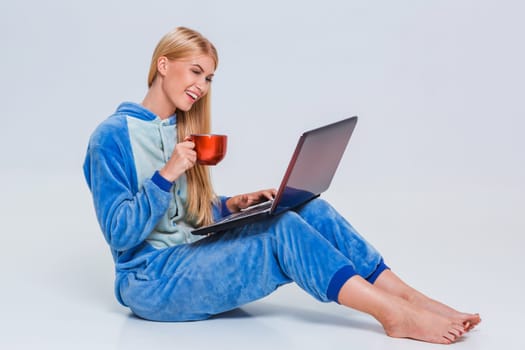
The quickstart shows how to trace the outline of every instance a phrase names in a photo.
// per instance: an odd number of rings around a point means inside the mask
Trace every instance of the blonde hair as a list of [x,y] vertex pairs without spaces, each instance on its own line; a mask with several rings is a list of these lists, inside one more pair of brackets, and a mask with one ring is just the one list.
[[[209,55],[214,61],[216,70],[218,63],[218,57],[216,49],[210,41],[194,30],[183,27],[177,27],[162,37],[154,51],[148,77],[148,86],[151,87],[157,75],[157,63],[159,58],[164,56],[171,60],[183,59],[198,55]],[[212,204],[216,204],[218,200],[213,190],[209,170],[206,166],[196,165],[186,172],[188,194],[186,206],[190,221],[197,226],[209,224],[213,222]],[[178,141],[193,133],[211,133],[210,102],[210,88],[207,94],[197,101],[188,112],[177,110],[177,131]]]

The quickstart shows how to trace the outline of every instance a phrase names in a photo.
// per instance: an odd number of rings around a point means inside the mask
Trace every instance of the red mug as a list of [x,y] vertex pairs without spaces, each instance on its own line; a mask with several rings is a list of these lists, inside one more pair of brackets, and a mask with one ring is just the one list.
[[216,165],[225,157],[227,148],[227,135],[211,134],[191,134],[190,139],[195,145],[195,150],[197,154],[197,164],[204,165]]

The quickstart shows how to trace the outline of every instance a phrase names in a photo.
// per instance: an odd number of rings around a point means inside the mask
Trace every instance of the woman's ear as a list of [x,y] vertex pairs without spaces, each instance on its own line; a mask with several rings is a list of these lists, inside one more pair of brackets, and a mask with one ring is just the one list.
[[167,72],[168,61],[169,61],[167,57],[163,56],[162,56],[158,58],[157,63],[157,70],[158,72],[161,76],[165,76]]

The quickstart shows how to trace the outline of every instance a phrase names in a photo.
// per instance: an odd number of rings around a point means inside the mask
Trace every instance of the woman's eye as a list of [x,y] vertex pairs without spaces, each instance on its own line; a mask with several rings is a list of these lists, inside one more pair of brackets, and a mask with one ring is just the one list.
[[206,80],[206,81],[211,83],[213,80],[211,77],[207,77]]
[[200,71],[196,70],[192,70],[192,72],[198,75],[201,73]]

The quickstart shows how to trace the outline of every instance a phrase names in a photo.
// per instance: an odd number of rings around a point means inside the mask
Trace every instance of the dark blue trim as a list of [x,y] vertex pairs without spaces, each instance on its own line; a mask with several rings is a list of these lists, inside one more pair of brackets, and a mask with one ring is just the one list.
[[160,188],[166,192],[169,192],[171,189],[173,185],[173,183],[164,178],[162,175],[160,175],[159,171],[156,171],[152,177],[151,179],[153,183],[154,183]]
[[233,213],[227,208],[226,202],[230,197],[223,197],[225,198],[221,198],[221,214],[223,217],[229,215]]
[[371,275],[366,278],[366,280],[372,284],[374,283],[379,276],[384,270],[389,269],[389,268],[384,262],[382,258],[376,269]]
[[349,265],[346,265],[341,268],[335,273],[330,281],[329,285],[327,289],[327,298],[331,301],[338,302],[338,297],[340,290],[346,281],[355,275],[357,275],[353,267]]

